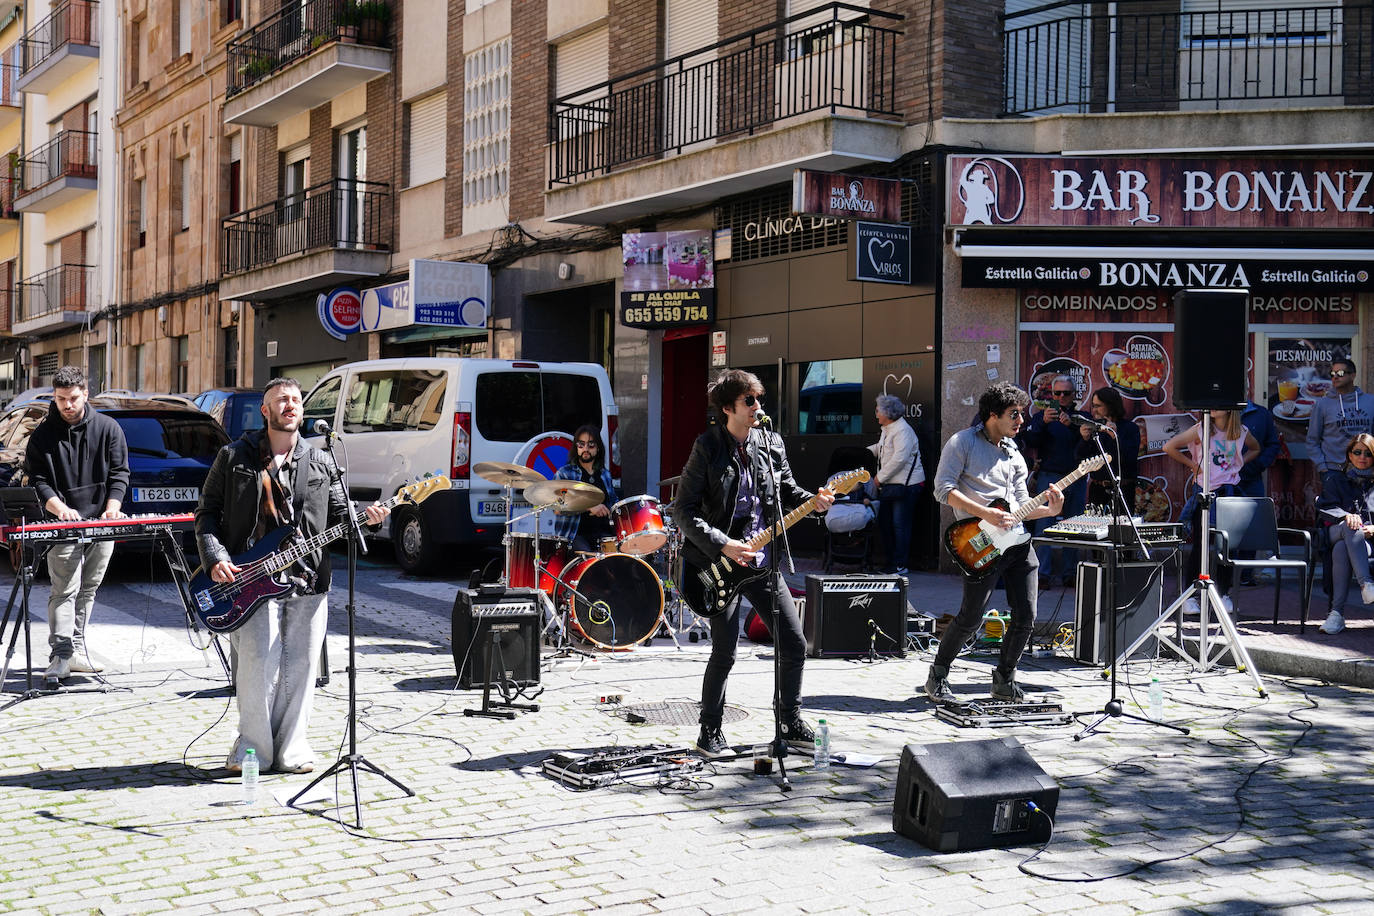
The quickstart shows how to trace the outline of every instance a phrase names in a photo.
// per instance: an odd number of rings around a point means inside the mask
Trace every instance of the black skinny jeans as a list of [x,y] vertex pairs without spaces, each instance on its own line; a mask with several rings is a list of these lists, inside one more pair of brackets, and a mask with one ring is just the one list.
[[[726,611],[709,619],[712,644],[711,654],[703,677],[700,722],[705,727],[721,727],[725,702],[726,682],[735,660],[740,631],[739,616],[743,602],[737,598]],[[779,595],[779,633],[773,631],[775,650],[779,653],[780,673],[779,693],[781,720],[785,722],[799,715],[803,669],[806,647],[800,619],[790,591],[779,572],[773,581]],[[747,597],[771,632],[773,591],[769,577],[765,574],[742,589],[742,596]]]
[[969,636],[976,630],[986,609],[989,598],[999,578],[1004,581],[1011,614],[1011,623],[1003,637],[998,667],[1005,676],[1013,672],[1033,632],[1038,598],[1038,558],[1028,542],[1011,549],[1000,557],[991,573],[980,581],[964,580],[961,610],[941,638],[933,665],[944,669],[948,668]]

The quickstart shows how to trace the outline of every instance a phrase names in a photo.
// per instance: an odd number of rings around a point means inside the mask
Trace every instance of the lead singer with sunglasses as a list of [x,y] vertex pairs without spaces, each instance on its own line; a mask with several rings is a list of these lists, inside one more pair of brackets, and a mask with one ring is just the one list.
[[[763,385],[754,374],[741,370],[728,370],[709,388],[709,401],[719,414],[719,422],[696,439],[683,472],[673,516],[685,534],[684,556],[690,567],[704,570],[723,556],[740,565],[767,566],[769,547],[754,552],[746,542],[774,517],[770,505],[780,497],[779,516],[814,497],[794,480],[781,435],[761,428]],[[771,628],[770,609],[777,594],[778,620],[773,636],[780,665],[776,700],[783,741],[800,750],[811,750],[815,734],[801,716],[801,684],[806,647],[799,615],[781,572],[753,579],[740,590]],[[707,757],[721,757],[732,753],[722,731],[726,681],[734,663],[740,630],[738,598],[710,619],[712,650],[703,679],[698,750]],[[825,512],[833,502],[833,493],[824,487],[815,494],[817,512]],[[774,475],[770,478],[765,450],[770,456]]]

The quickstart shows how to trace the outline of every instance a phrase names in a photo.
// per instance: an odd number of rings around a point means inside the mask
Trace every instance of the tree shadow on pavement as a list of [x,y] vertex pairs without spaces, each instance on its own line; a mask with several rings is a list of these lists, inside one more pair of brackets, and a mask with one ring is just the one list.
[[190,768],[178,760],[110,766],[96,766],[57,770],[41,770],[0,776],[0,787],[20,787],[51,792],[122,790],[163,786],[185,786],[205,783],[207,777],[202,769]]

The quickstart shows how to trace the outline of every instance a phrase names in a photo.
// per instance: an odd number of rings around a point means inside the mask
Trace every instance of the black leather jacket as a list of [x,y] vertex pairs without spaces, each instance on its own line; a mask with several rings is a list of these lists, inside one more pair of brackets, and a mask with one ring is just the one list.
[[[740,468],[736,460],[737,442],[722,424],[708,430],[698,437],[682,473],[679,492],[674,507],[674,522],[682,528],[685,536],[684,555],[697,566],[705,566],[717,559],[728,540],[737,495]],[[746,447],[752,463],[761,501],[765,507],[772,503],[774,488],[766,473],[766,465],[760,450],[766,441],[781,486],[783,509],[789,511],[815,495],[797,484],[790,468],[781,436],[776,433],[753,429]]]
[[[264,431],[246,432],[241,438],[220,449],[203,485],[201,498],[195,514],[195,527],[202,568],[208,571],[215,563],[229,559],[251,547],[262,499],[260,444]],[[339,487],[331,486],[332,461],[326,453],[298,440],[291,457],[291,464],[297,468],[292,490],[304,483],[306,489],[298,526],[301,533],[308,537],[345,518],[349,508],[347,497]],[[305,557],[300,564],[314,575],[314,593],[323,594],[329,590],[331,569],[328,551],[327,546]]]

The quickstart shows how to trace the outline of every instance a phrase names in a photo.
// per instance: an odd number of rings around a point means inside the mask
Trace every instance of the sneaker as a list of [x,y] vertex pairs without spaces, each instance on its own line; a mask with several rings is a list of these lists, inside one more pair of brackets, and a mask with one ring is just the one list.
[[994,699],[1013,702],[1023,702],[1026,698],[1025,692],[1015,680],[1015,671],[1010,675],[1003,675],[1000,669],[994,668],[992,675],[993,684],[991,694]]
[[313,762],[306,762],[292,766],[279,766],[275,767],[277,772],[289,774],[303,774],[312,772],[314,768]]
[[1374,604],[1374,581],[1368,581],[1360,585],[1362,602],[1366,605]]
[[99,662],[82,654],[75,654],[70,660],[70,671],[75,674],[97,674],[103,672],[104,668]]
[[242,766],[240,762],[234,761],[236,762],[230,762],[226,764],[226,770],[231,774],[241,774],[242,770]]
[[1186,616],[1200,616],[1201,612],[1200,605],[1196,597],[1189,597],[1185,603],[1182,613]]
[[69,677],[72,672],[71,659],[54,656],[45,670],[44,679],[47,686],[56,687],[60,681]]
[[1234,613],[1234,606],[1231,598],[1228,594],[1221,597],[1221,605],[1229,615]]
[[1326,620],[1319,629],[1323,633],[1330,635],[1334,635],[1342,632],[1345,628],[1345,622],[1342,613],[1333,609],[1329,614]]
[[927,677],[924,687],[925,691],[930,700],[936,704],[959,703],[959,698],[952,689],[947,678],[932,674]]
[[795,750],[813,751],[815,744],[815,732],[799,715],[784,722],[782,726],[782,736],[787,745]]
[[696,749],[704,756],[710,758],[718,758],[731,755],[733,751],[730,745],[726,742],[722,729],[718,726],[709,726],[703,725],[696,741]]

